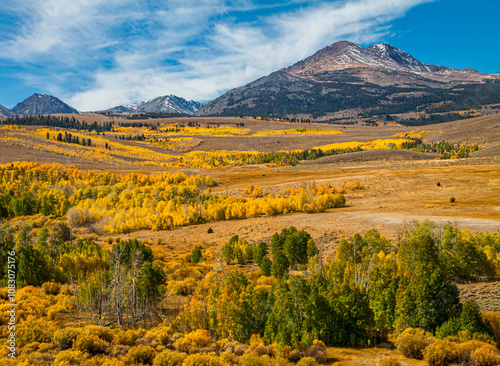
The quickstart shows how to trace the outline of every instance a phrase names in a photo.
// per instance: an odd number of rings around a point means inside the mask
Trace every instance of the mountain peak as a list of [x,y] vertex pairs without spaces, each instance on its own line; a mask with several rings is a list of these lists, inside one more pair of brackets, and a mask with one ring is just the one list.
[[381,67],[387,69],[402,71],[423,72],[431,72],[431,68],[427,65],[417,60],[407,53],[397,48],[386,43],[375,44],[367,48],[348,41],[340,41],[325,47],[306,59],[298,62],[284,71],[293,75],[299,75],[312,74],[324,71],[332,71],[350,68],[369,67],[367,68]]
[[204,103],[193,101],[188,101],[183,98],[170,94],[168,95],[160,96],[143,102],[139,102],[127,105],[123,105],[108,109],[107,112],[118,113],[145,113],[149,112],[158,113],[187,114],[193,114],[204,105]]
[[419,61],[407,53],[393,46],[386,43],[382,43],[378,44],[375,44],[367,48],[367,50],[372,52],[382,58],[388,61],[393,61],[401,67],[409,69],[415,72],[431,72],[430,68],[425,64]]
[[59,99],[53,96],[39,93],[35,93],[26,99],[22,102],[18,103],[11,111],[16,115],[21,115],[25,116],[30,115],[39,115],[70,113],[79,113],[78,111],[65,103]]
[[0,118],[4,118],[11,117],[15,116],[9,109],[1,105],[0,106]]

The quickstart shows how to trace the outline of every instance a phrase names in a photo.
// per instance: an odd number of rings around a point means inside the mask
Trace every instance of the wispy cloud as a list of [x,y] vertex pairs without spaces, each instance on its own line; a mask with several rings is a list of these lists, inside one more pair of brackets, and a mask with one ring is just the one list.
[[302,59],[324,46],[341,39],[347,39],[361,43],[375,42],[390,31],[390,22],[404,15],[407,10],[427,0],[287,1],[267,2],[265,6],[251,0],[172,0],[168,1],[110,0],[33,0],[0,6],[0,10],[18,22],[9,26],[9,34],[0,40],[0,63],[7,62],[23,65],[22,76],[25,82],[32,85],[45,85],[46,90],[55,91],[72,105],[81,110],[101,109],[172,93],[189,99],[209,100],[226,91]]

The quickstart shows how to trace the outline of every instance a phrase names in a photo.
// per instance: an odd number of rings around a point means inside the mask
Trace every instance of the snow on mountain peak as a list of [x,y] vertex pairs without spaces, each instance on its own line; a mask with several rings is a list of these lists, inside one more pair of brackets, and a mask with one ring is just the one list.
[[188,101],[183,98],[171,94],[169,95],[162,96],[147,100],[148,101],[134,103],[127,105],[115,107],[108,110],[114,113],[145,113],[149,112],[158,113],[187,114],[193,114],[204,105],[204,103],[193,101]]

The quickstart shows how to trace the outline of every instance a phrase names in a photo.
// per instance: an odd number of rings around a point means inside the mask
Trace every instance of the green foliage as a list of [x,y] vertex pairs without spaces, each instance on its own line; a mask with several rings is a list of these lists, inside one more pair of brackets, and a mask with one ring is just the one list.
[[190,258],[192,263],[198,263],[202,261],[203,260],[203,256],[201,250],[199,246],[195,246],[191,254],[191,258]]
[[478,304],[472,300],[467,300],[463,305],[459,320],[460,324],[460,330],[467,330],[473,333],[484,333],[493,336],[493,330],[488,322],[484,322],[481,316],[480,310]]
[[414,222],[406,228],[404,239],[399,248],[398,257],[399,264],[401,271],[412,272],[423,266],[427,267],[432,266],[439,266],[439,251],[435,242],[434,223],[427,221],[422,223]]
[[368,338],[366,328],[373,325],[373,314],[369,307],[368,300],[365,292],[357,288],[347,285],[333,286],[326,288],[319,284],[309,283],[303,278],[296,276],[291,276],[288,284],[283,281],[275,288],[274,295],[276,299],[271,313],[267,321],[264,339],[268,342],[276,341],[280,347],[288,345],[298,349],[299,343],[310,346],[314,339],[320,339],[329,344],[338,345],[366,345]]
[[112,251],[116,253],[121,253],[121,258],[120,262],[124,265],[130,266],[132,262],[133,256],[138,256],[141,263],[146,262],[152,262],[154,258],[152,249],[150,247],[134,238],[129,240],[121,240],[116,244],[112,246]]
[[287,256],[280,250],[275,253],[271,267],[271,275],[276,278],[280,279],[287,273],[288,269],[290,266]]
[[266,256],[262,258],[262,259],[260,267],[260,272],[262,276],[271,276],[271,273],[272,261]]
[[227,263],[231,263],[234,261],[241,264],[245,263],[253,259],[253,249],[251,245],[247,243],[245,239],[237,237],[239,235],[235,235],[223,246],[222,253],[222,260]]
[[162,267],[158,263],[152,264],[148,261],[143,264],[138,274],[139,279],[138,284],[140,289],[142,289],[144,295],[148,295],[152,297],[157,298],[163,285],[165,281],[166,277],[165,273]]
[[401,283],[396,296],[396,329],[402,330],[411,327],[419,327],[432,332],[451,317],[457,315],[460,310],[459,293],[457,286],[447,280],[443,272],[436,268],[433,270],[423,266],[420,270],[413,274],[410,280],[406,280]]
[[7,272],[8,257],[10,252],[14,249],[15,245],[15,238],[14,231],[10,225],[6,223],[0,224],[0,281],[2,281],[6,278]]
[[253,259],[259,267],[261,266],[263,258],[267,256],[268,248],[268,244],[264,242],[260,242],[253,246]]
[[449,319],[436,329],[436,337],[440,339],[443,339],[449,336],[453,336],[459,334],[457,333],[461,330],[461,326],[460,319],[456,317],[452,317]]

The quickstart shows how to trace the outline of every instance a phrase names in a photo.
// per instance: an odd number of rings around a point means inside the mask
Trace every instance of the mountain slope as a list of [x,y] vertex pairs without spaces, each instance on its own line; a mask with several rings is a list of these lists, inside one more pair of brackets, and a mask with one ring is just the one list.
[[2,118],[13,117],[14,115],[11,110],[1,105],[0,106],[0,118]]
[[45,115],[50,114],[73,113],[79,113],[78,111],[57,98],[52,96],[43,94],[36,93],[31,96],[23,101],[17,104],[11,111],[14,115],[26,116],[31,115]]
[[187,114],[193,114],[201,108],[204,104],[204,103],[193,101],[188,101],[183,98],[172,95],[166,95],[143,102],[119,106],[106,110],[106,112],[117,113],[145,113],[149,112],[158,113]]
[[319,116],[327,116],[344,110],[355,111],[359,114],[400,113],[412,111],[422,104],[437,103],[444,101],[449,101],[457,105],[470,105],[500,102],[500,74],[491,75],[483,74],[471,69],[460,70],[422,63],[407,53],[387,44],[377,44],[366,48],[347,41],[341,41],[321,49],[313,55],[289,67],[283,69],[243,86],[230,91],[209,103],[198,111],[197,115],[223,115],[227,116],[248,115],[257,115],[287,117],[295,116],[315,118]]

